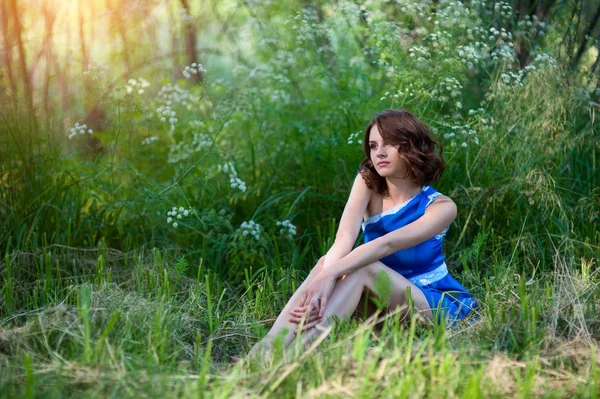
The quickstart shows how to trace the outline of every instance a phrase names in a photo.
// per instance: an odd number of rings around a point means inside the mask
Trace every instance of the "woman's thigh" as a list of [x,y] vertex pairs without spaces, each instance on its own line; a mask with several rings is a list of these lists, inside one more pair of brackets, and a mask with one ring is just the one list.
[[432,318],[432,313],[428,302],[423,292],[414,284],[397,272],[387,266],[380,261],[376,261],[359,269],[355,273],[360,273],[356,277],[363,283],[365,288],[369,291],[371,296],[380,296],[382,288],[386,285],[385,280],[381,273],[385,273],[388,276],[391,283],[391,292],[387,293],[386,297],[389,309],[393,309],[399,306],[404,306],[408,305],[408,296],[407,289],[410,289],[410,295],[415,309],[424,316],[430,319]]

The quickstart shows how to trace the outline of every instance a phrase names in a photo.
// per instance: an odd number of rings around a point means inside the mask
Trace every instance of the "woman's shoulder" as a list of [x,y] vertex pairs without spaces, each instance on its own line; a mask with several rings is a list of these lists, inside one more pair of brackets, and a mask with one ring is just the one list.
[[452,199],[444,194],[438,191],[434,188],[430,186],[425,186],[422,192],[422,196],[419,202],[418,208],[420,213],[424,214],[431,205],[435,203],[442,207],[454,208],[454,211],[456,211],[456,205]]
[[425,185],[422,189],[421,194],[422,194],[420,202],[421,207],[425,210],[428,207],[438,198],[448,198],[442,193],[436,190],[433,186],[429,185]]
[[375,191],[372,187],[370,187],[365,178],[359,171],[355,177],[353,184],[353,188],[356,188],[355,187],[363,193],[363,195],[370,197],[368,198],[370,199]]

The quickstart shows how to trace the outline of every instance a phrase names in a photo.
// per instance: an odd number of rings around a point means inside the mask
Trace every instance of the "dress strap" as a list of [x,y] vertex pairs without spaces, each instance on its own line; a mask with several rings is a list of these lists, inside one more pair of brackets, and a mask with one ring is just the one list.
[[430,186],[427,186],[427,189],[423,191],[427,198],[427,201],[425,205],[425,209],[439,196],[444,195]]
[[[426,201],[422,212],[426,212],[425,211],[432,202],[439,196],[443,195],[443,194],[439,192],[432,187],[427,185],[425,190],[424,188],[424,195],[425,195],[427,199]],[[439,240],[443,238],[449,230],[449,225],[445,230],[435,236],[435,239]]]

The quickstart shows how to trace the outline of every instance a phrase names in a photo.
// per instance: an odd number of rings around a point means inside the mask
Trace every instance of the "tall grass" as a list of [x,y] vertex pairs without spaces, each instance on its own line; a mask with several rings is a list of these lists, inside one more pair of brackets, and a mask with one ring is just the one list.
[[[310,8],[250,26],[257,41],[267,39],[274,46],[258,47],[251,66],[232,71],[230,80],[178,86],[199,99],[194,108],[176,107],[179,121],[173,132],[156,116],[157,98],[126,98],[117,92],[106,105],[113,123],[104,131],[93,132],[103,148],[94,153],[87,136],[66,140],[65,127],[48,122],[35,131],[15,108],[0,109],[0,392],[7,397],[61,396],[300,397],[326,396],[439,397],[597,397],[600,288],[598,275],[600,187],[598,165],[597,94],[581,90],[579,81],[558,64],[529,71],[522,83],[506,84],[504,74],[514,70],[509,61],[482,59],[470,70],[457,55],[469,41],[456,33],[492,22],[475,16],[443,19],[444,31],[455,33],[442,49],[434,51],[437,38],[405,36],[406,25],[441,33],[409,6],[402,21],[389,22],[385,14],[374,12],[368,28],[351,23],[361,10],[343,1],[319,22]],[[458,203],[458,217],[444,240],[450,270],[482,303],[473,321],[448,328],[401,321],[398,314],[380,315],[365,321],[336,322],[329,336],[306,350],[297,345],[284,351],[280,344],[269,362],[230,364],[229,356],[244,353],[262,336],[318,258],[330,247],[362,153],[357,141],[374,112],[390,107],[407,107],[424,120],[443,142],[448,169],[435,187]],[[295,236],[284,229],[284,219],[297,227]],[[430,55],[421,60],[409,53],[427,50]],[[453,98],[454,83],[463,87]],[[159,141],[140,144],[151,135]],[[261,227],[242,227],[251,220]]]

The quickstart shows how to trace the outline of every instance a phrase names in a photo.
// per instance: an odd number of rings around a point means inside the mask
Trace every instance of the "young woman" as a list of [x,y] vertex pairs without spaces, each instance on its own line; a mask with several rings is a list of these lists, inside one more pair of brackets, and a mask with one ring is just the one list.
[[[316,336],[332,322],[332,315],[344,319],[350,317],[357,308],[364,292],[368,292],[370,296],[377,295],[375,284],[377,276],[384,271],[389,277],[394,288],[387,299],[390,309],[407,305],[411,300],[415,310],[426,319],[432,320],[434,315],[455,321],[466,317],[477,305],[475,299],[448,272],[442,249],[443,238],[456,216],[457,210],[453,201],[428,185],[441,177],[445,166],[442,156],[442,149],[426,125],[407,110],[387,110],[375,116],[365,131],[363,145],[366,157],[361,163],[340,221],[334,244],[320,260],[288,302],[268,333],[252,350],[251,354],[263,349],[270,350],[273,341],[280,333],[284,334],[284,346],[289,345],[299,332],[306,339]],[[362,226],[365,243],[352,249]]]

